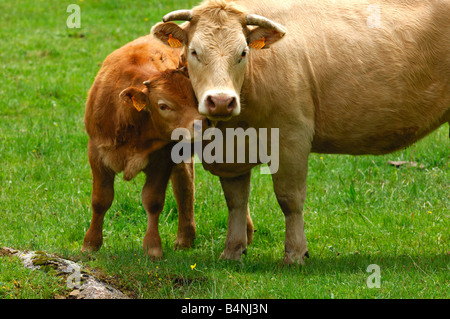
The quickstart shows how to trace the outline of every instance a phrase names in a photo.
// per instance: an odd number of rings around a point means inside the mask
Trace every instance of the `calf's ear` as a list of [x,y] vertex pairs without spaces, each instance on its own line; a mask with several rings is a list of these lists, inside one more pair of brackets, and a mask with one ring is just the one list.
[[149,104],[149,100],[147,94],[143,91],[135,87],[129,87],[121,92],[119,96],[122,101],[123,101],[125,105],[132,107],[133,107],[139,112],[146,108],[148,108]]
[[183,54],[180,57],[179,64],[177,68],[177,70],[182,71],[185,76],[189,78],[188,65],[186,58],[186,57],[183,52]]
[[185,30],[175,23],[171,22],[167,22],[165,23],[158,23],[152,28],[151,32],[153,36],[161,41],[165,44],[173,48],[179,48],[186,44],[187,40],[187,36]]

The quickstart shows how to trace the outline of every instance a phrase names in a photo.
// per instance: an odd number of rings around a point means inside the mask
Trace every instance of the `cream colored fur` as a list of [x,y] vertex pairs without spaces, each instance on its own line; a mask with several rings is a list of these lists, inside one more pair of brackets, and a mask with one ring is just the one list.
[[[302,263],[307,250],[303,226],[302,208],[306,193],[307,160],[310,152],[353,154],[385,154],[410,145],[450,120],[450,0],[411,1],[387,0],[358,1],[354,0],[257,0],[235,1],[210,0],[191,10],[194,18],[181,29],[185,34],[185,53],[188,63],[191,81],[199,99],[206,90],[221,88],[233,89],[241,97],[240,115],[217,125],[221,129],[245,125],[256,128],[280,128],[280,169],[273,177],[274,189],[286,219],[285,261],[289,263],[295,262]],[[223,257],[229,259],[239,259],[246,246],[244,228],[237,225],[245,222],[248,199],[248,181],[252,164],[203,164],[212,173],[220,176],[230,212],[229,230]],[[260,15],[282,25],[287,31],[283,39],[271,42],[270,31],[246,26],[245,18],[248,13]],[[268,46],[262,50],[251,49],[244,66],[237,62],[240,54],[255,30],[269,39]],[[191,51],[197,49],[200,61],[194,60]],[[153,30],[162,29],[158,24]]]

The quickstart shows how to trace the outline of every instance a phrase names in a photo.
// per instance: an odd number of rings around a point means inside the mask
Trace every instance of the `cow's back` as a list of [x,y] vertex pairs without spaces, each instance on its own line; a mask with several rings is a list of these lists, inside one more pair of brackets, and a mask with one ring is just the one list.
[[[311,150],[324,153],[375,154],[386,153],[411,144],[450,119],[450,2],[446,0],[426,1],[366,1],[259,1],[242,1],[250,12],[265,16],[284,25],[288,31],[285,38],[269,50],[254,53],[249,68],[258,66],[259,70],[252,70],[250,79],[242,91],[248,93],[248,101],[268,101],[262,107],[270,108],[272,104],[284,109],[274,113],[293,118],[314,115],[314,138]],[[262,109],[260,114],[275,114],[269,109]],[[288,103],[275,100],[288,99]]]

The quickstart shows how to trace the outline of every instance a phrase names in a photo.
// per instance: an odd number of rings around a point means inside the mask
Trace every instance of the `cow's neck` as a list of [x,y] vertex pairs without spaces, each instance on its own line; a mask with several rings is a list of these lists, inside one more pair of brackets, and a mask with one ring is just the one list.
[[[250,58],[245,71],[244,80],[240,96],[241,96],[242,110],[241,115],[236,118],[240,121],[244,121],[251,127],[258,127],[267,121],[264,119],[271,114],[268,114],[267,103],[264,103],[266,100],[265,96],[267,92],[267,88],[261,87],[266,81],[263,80],[264,76],[264,68],[255,65],[254,59]],[[258,112],[251,111],[257,108]]]

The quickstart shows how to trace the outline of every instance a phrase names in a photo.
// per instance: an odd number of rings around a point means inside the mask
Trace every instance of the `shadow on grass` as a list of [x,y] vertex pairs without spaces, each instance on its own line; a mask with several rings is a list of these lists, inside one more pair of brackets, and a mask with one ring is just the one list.
[[[306,266],[287,266],[282,263],[282,248],[273,251],[249,248],[248,256],[243,256],[242,261],[232,261],[218,260],[222,249],[209,247],[205,249],[197,246],[190,250],[174,251],[170,246],[163,247],[164,258],[160,260],[153,260],[145,257],[141,247],[137,246],[103,247],[99,252],[92,254],[75,253],[72,258],[83,262],[90,268],[99,269],[106,275],[112,277],[119,287],[124,289],[137,298],[238,298],[330,298],[331,292],[340,293],[340,298],[389,298],[393,296],[401,298],[415,298],[415,293],[426,291],[425,297],[439,297],[447,294],[448,284],[449,256],[445,253],[434,255],[392,255],[380,253],[372,254],[354,254],[334,256],[313,256],[306,260]],[[372,273],[368,271],[368,265],[379,265],[381,272],[383,290],[367,289],[366,281]]]
[[368,266],[374,264],[386,269],[391,269],[395,271],[419,271],[425,274],[447,271],[450,264],[450,257],[448,253],[433,255],[392,255],[380,253],[368,254],[360,254],[354,253],[346,255],[330,256],[316,256],[312,253],[310,258],[305,259],[306,263],[304,266],[283,264],[281,252],[267,252],[261,253],[250,248],[248,255],[243,255],[242,261],[228,261],[219,259],[221,250],[204,250],[200,248],[193,248],[189,250],[181,250],[175,251],[165,246],[163,259],[157,260],[146,257],[140,247],[120,247],[116,248],[102,249],[98,252],[90,254],[82,253],[71,255],[76,260],[94,260],[101,267],[116,269],[158,269],[163,268],[169,271],[184,273],[194,271],[223,271],[243,273],[273,273],[277,272],[307,275],[322,275],[340,273],[353,273],[366,272]]

